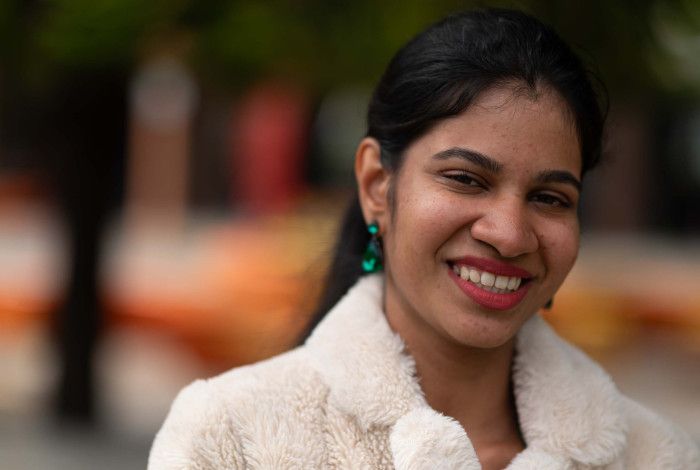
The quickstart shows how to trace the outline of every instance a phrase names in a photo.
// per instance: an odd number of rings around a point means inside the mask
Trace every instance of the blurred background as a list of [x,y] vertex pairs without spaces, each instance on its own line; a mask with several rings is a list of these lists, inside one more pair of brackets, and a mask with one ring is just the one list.
[[273,355],[294,345],[314,305],[332,246],[338,217],[351,194],[353,150],[365,131],[364,115],[371,90],[393,52],[415,33],[445,14],[479,5],[517,6],[551,23],[592,66],[609,90],[611,107],[605,163],[586,179],[582,206],[583,236],[580,260],[546,315],[559,332],[602,362],[623,391],[676,421],[700,442],[700,22],[700,0],[668,0],[471,2],[451,0],[355,1],[73,0],[3,0],[0,5],[0,460],[6,469],[121,469],[145,467],[149,446],[177,391],[189,381]]

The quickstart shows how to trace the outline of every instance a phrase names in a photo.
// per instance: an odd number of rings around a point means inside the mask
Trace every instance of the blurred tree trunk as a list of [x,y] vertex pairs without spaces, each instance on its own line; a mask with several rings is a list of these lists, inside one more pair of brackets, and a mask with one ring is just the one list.
[[44,11],[36,1],[21,2],[14,0],[0,7],[0,35],[4,40],[0,49],[0,140],[2,146],[2,168],[43,173],[65,223],[68,254],[65,290],[61,304],[53,316],[53,331],[59,362],[59,370],[55,401],[56,415],[62,420],[93,423],[96,417],[94,356],[103,323],[103,307],[100,300],[99,276],[102,233],[108,213],[119,199],[122,186],[125,140],[126,75],[124,66],[67,68],[56,65],[49,77],[47,68],[37,67],[45,58],[36,53],[32,26]]
[[104,315],[99,283],[102,237],[107,216],[116,198],[123,172],[125,128],[125,99],[126,81],[122,74],[86,73],[67,80],[52,93],[57,98],[50,107],[46,129],[47,145],[41,153],[47,159],[50,177],[58,194],[68,233],[69,263],[64,301],[55,314],[55,338],[60,360],[60,370],[55,399],[56,411],[59,419],[89,423],[96,420],[96,407],[94,358],[103,323]]

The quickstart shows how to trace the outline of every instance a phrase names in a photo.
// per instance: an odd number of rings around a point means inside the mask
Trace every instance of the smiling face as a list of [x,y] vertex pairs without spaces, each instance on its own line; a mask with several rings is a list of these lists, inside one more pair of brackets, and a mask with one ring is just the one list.
[[564,102],[559,95],[547,89],[540,89],[536,97],[507,88],[495,88],[484,93],[462,114],[442,121],[406,149],[401,169],[387,177],[384,193],[392,185],[394,202],[387,201],[385,211],[371,213],[375,206],[367,203],[367,192],[361,190],[364,214],[379,220],[383,235],[386,279],[385,306],[389,323],[403,335],[426,335],[455,344],[483,348],[499,347],[511,340],[525,321],[553,297],[573,265],[577,255],[579,239],[577,211],[581,165],[580,149],[576,132]]

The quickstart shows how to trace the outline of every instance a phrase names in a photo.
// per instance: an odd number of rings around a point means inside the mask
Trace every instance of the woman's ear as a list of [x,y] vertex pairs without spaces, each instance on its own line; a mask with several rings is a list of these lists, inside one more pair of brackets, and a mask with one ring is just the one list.
[[389,213],[388,193],[391,175],[389,171],[383,167],[381,160],[381,148],[379,143],[375,138],[366,137],[360,143],[355,154],[355,174],[358,187],[359,198],[364,218],[367,223],[377,221],[380,226],[380,233],[385,229]]

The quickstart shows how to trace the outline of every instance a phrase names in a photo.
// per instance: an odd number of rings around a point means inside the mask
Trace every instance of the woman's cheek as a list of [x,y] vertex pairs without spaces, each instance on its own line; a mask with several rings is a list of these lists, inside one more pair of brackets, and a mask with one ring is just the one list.
[[577,221],[574,221],[562,224],[559,224],[544,231],[541,239],[544,246],[544,252],[551,270],[558,271],[563,279],[572,268],[578,256],[579,244],[579,229]]

